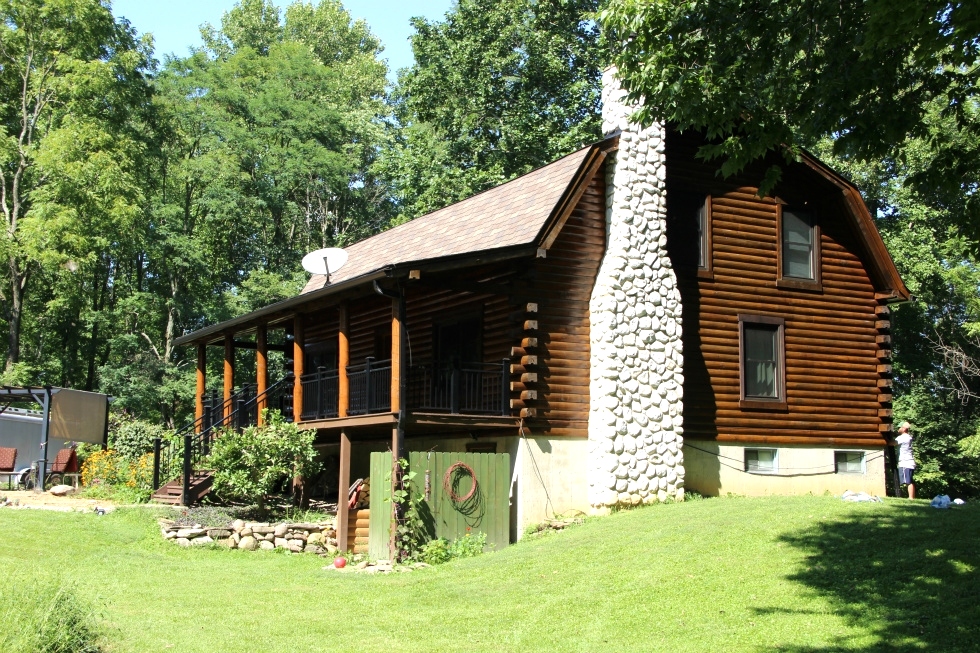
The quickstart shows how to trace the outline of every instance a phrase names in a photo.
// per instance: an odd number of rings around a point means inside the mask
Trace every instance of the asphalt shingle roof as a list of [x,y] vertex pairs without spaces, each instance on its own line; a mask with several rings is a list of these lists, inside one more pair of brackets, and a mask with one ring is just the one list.
[[[533,243],[576,174],[592,147],[587,147],[516,179],[346,247],[348,262],[331,276],[331,283],[341,282],[393,265]],[[325,275],[313,275],[301,293],[307,293],[324,287]]]

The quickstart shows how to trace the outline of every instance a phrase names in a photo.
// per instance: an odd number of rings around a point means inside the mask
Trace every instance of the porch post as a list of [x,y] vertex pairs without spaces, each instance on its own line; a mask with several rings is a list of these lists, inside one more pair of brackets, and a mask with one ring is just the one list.
[[[390,408],[391,412],[399,412],[402,403],[401,390],[401,371],[402,348],[401,335],[403,330],[401,304],[400,299],[394,299],[392,309],[391,344],[391,382],[390,395],[391,401]],[[393,451],[398,451],[393,446]]]
[[233,393],[234,381],[235,351],[233,333],[226,333],[224,341],[224,360],[223,415],[225,420],[229,419],[233,410],[231,399]]
[[197,347],[196,389],[195,406],[195,432],[200,432],[203,427],[204,405],[204,395],[206,383],[206,343],[200,343]]
[[348,496],[350,481],[350,466],[351,444],[346,430],[342,430],[340,436],[340,457],[339,484],[337,508],[337,515],[335,527],[338,548],[341,552],[347,550],[349,526],[349,515]]
[[[406,417],[406,405],[407,359],[404,355],[405,351],[405,303],[404,290],[393,300],[392,310],[392,333],[391,386],[391,412],[397,412],[397,419],[392,431],[392,481],[391,496],[395,496],[395,492],[401,488],[401,468],[398,460],[404,457],[404,429]],[[397,503],[392,500],[392,517],[389,538],[389,554],[392,561],[397,560],[397,545],[396,541],[397,527],[402,516]]]
[[349,406],[349,381],[347,370],[349,363],[349,327],[349,305],[346,301],[339,306],[338,360],[338,417],[347,417]]
[[262,395],[267,391],[268,380],[267,361],[268,363],[267,340],[267,328],[265,324],[257,326],[256,337],[256,395],[258,398],[256,402],[257,420],[258,426],[264,423],[262,412],[266,407],[267,403],[266,398]]
[[294,380],[293,395],[293,419],[294,423],[298,423],[302,420],[303,404],[303,395],[302,382],[301,378],[304,373],[304,342],[303,319],[302,314],[297,313],[294,318],[293,363]]

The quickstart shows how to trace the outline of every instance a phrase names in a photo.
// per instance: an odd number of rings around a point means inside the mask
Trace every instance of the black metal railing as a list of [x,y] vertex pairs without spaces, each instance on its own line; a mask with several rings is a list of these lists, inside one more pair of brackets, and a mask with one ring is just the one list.
[[[287,421],[292,421],[292,395],[293,377],[288,377],[268,387],[262,394],[257,394],[255,385],[246,385],[225,402],[215,390],[204,395],[205,409],[201,417],[186,425],[165,440],[158,438],[154,441],[153,491],[177,477],[183,477],[183,496],[186,503],[190,480],[193,470],[198,469],[210,452],[211,444],[222,427],[243,428],[256,424],[260,405],[270,409],[280,410]],[[229,414],[225,414],[226,405],[232,408]],[[288,406],[288,416],[285,410]]]
[[407,401],[409,409],[425,412],[445,412],[456,414],[510,415],[509,398],[509,360],[504,359],[499,363],[482,363],[454,361],[450,363],[431,363],[412,366],[409,372],[408,394]]
[[348,415],[354,415],[387,412],[392,411],[391,400],[391,360],[376,360],[372,357],[367,357],[364,364],[347,366],[347,371],[349,387],[349,398]]
[[301,417],[302,421],[334,418],[338,416],[338,393],[339,385],[337,369],[330,370],[320,366],[316,372],[301,376],[302,387],[303,409]]

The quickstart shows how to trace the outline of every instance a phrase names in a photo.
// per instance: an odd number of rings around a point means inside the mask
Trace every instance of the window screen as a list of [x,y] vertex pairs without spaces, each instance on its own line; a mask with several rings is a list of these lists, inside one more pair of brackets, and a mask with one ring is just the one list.
[[768,473],[773,473],[777,471],[777,453],[775,449],[745,449],[745,468],[747,472]]
[[814,232],[812,215],[806,212],[787,210],[782,211],[782,276],[803,279],[814,279]]
[[842,451],[835,451],[835,463],[836,473],[843,474],[843,473],[860,474],[864,473],[864,452]]
[[764,324],[744,324],[744,393],[746,398],[778,398],[779,394],[778,327]]

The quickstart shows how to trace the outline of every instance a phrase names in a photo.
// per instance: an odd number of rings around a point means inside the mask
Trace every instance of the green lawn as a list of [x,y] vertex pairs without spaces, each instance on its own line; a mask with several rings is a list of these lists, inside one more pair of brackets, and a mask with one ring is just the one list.
[[590,521],[572,529],[515,545],[503,551],[408,574],[382,576],[326,572],[320,557],[181,548],[163,542],[151,514],[137,509],[104,516],[0,509],[0,568],[16,573],[40,573],[76,582],[99,607],[111,651],[518,651],[975,651],[980,645],[980,511],[973,504],[949,511],[932,510],[926,503],[895,500],[882,504],[849,504],[832,497],[714,499],[645,508]]

